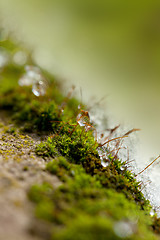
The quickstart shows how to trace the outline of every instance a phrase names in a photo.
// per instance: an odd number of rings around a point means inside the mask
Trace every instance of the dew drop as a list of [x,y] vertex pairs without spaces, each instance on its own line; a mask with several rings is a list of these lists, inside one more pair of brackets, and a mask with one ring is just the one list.
[[80,112],[77,116],[77,123],[81,126],[85,126],[86,123],[82,114]]
[[103,167],[107,167],[109,164],[109,162],[105,162],[104,160],[101,160],[101,164]]
[[109,160],[107,157],[106,153],[101,156],[100,157],[101,161],[101,165],[104,167],[107,167],[108,166],[110,161]]
[[85,127],[85,130],[88,131],[91,127],[90,123],[90,119],[88,111],[83,111],[82,109],[82,113],[80,113],[78,114],[76,119],[78,124],[82,127]]
[[44,96],[46,93],[47,86],[45,82],[43,81],[38,81],[34,83],[32,87],[32,91],[35,96],[39,97],[40,96]]
[[43,76],[39,68],[34,66],[26,66],[25,68],[26,72],[19,80],[18,82],[20,86],[32,86],[32,91],[35,96],[41,96],[45,95],[47,87],[48,87],[47,81]]

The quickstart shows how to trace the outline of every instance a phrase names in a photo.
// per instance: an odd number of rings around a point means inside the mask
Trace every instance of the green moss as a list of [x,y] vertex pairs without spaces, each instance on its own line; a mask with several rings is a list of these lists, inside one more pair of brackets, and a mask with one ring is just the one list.
[[54,206],[52,202],[47,200],[48,201],[43,201],[38,204],[36,208],[35,215],[39,218],[49,221],[53,221],[54,220],[53,215],[54,210]]
[[[76,238],[80,240],[85,239],[105,239],[106,235],[108,239],[120,239],[120,238],[115,229],[117,224],[123,223],[130,227],[131,233],[127,237],[127,239],[156,239],[151,231],[152,220],[147,210],[143,211],[135,203],[130,201],[121,193],[119,193],[112,189],[107,189],[94,177],[87,174],[82,166],[73,164],[69,164],[65,158],[60,157],[53,160],[46,165],[46,169],[52,173],[57,175],[58,172],[63,172],[66,176],[65,183],[60,186],[59,188],[55,189],[45,183],[41,185],[36,185],[32,187],[29,193],[30,199],[36,203],[36,216],[53,223],[54,229],[52,238],[57,240],[64,239],[72,240]],[[59,231],[60,225],[62,230]]]
[[57,154],[57,149],[56,151],[55,145],[52,144],[52,142],[51,137],[50,139],[49,137],[47,142],[42,142],[38,145],[37,146],[35,151],[38,156],[48,157],[51,156],[53,157],[54,156]]
[[28,171],[29,170],[28,166],[24,166],[23,169],[23,171]]
[[[72,163],[81,164],[84,168],[86,172],[95,178],[101,183],[103,187],[116,189],[119,192],[123,192],[128,199],[134,200],[140,205],[142,209],[146,208],[150,208],[149,203],[144,197],[139,188],[139,184],[131,173],[125,167],[124,170],[121,170],[125,163],[124,163],[118,159],[115,159],[110,155],[107,157],[111,160],[109,166],[104,168],[101,164],[96,148],[97,146],[92,135],[92,132],[87,132],[80,136],[82,130],[78,126],[75,130],[71,136],[70,133],[72,130],[72,126],[64,124],[59,134],[55,134],[52,138],[48,138],[47,142],[41,144],[37,146],[36,151],[39,151],[45,157],[47,153],[49,156],[53,156],[52,151],[52,146],[54,147],[54,151],[58,152],[64,156]],[[56,163],[53,167],[54,170],[51,170],[52,163],[49,163],[50,172],[54,172],[55,174],[59,173],[58,176],[60,176],[59,171],[55,170],[56,168]],[[42,151],[39,150],[42,149]]]
[[6,132],[7,133],[9,133],[13,135],[14,136],[18,135],[17,134],[16,129],[15,127],[13,127],[9,128]]
[[[74,174],[68,176],[67,181],[57,189],[52,188],[45,183],[39,186],[33,186],[29,193],[30,199],[32,199],[36,204],[35,212],[36,216],[53,223],[54,229],[52,239],[76,239],[88,239],[96,239],[94,240],[103,239],[107,236],[107,239],[119,239],[115,230],[116,224],[125,222],[132,229],[131,234],[126,239],[156,239],[150,229],[151,223],[152,225],[151,219],[148,213],[143,211],[134,203],[126,199],[124,195],[111,189],[104,189],[98,181],[89,175],[85,173],[84,169],[72,164],[70,169],[70,173],[74,171]],[[62,230],[59,231],[60,226]]]
[[[0,110],[5,110],[17,127],[21,126],[21,131],[35,132],[36,134],[50,136],[47,141],[39,143],[35,150],[36,154],[45,158],[48,163],[46,165],[46,171],[57,176],[63,185],[55,189],[48,182],[41,185],[35,185],[30,188],[28,195],[30,200],[34,202],[35,206],[35,215],[39,218],[51,223],[54,229],[52,238],[56,240],[89,239],[121,239],[115,229],[117,223],[127,223],[130,228],[130,233],[125,239],[154,239],[154,235],[151,231],[151,225],[157,233],[159,226],[159,218],[154,220],[149,216],[150,204],[144,197],[140,190],[139,184],[132,173],[126,169],[125,163],[109,154],[107,149],[109,164],[106,168],[102,166],[97,150],[98,145],[95,141],[92,130],[86,132],[84,128],[79,126],[76,121],[77,114],[80,112],[78,109],[79,102],[74,98],[65,97],[62,93],[61,88],[61,84],[56,81],[54,77],[46,71],[42,70],[44,77],[48,79],[49,87],[46,95],[38,98],[34,96],[30,87],[22,87],[18,86],[18,80],[24,72],[24,67],[15,65],[11,60],[8,65],[2,69],[1,73],[0,90]],[[11,57],[15,51],[21,50],[26,51],[22,46],[22,48],[9,39],[1,44],[7,50]],[[12,138],[17,137],[16,132],[16,128],[5,129],[8,133],[12,134]],[[35,65],[28,50],[27,52],[27,64]],[[16,146],[20,149],[29,143],[26,141]],[[2,136],[2,141],[6,141],[6,136]],[[5,154],[14,154],[11,150]],[[23,171],[28,170],[28,167],[24,167]]]
[[30,190],[28,195],[30,199],[36,203],[39,203],[43,201],[46,201],[46,199],[48,200],[51,193],[53,189],[51,185],[47,183],[42,184],[44,185],[36,185],[32,186]]

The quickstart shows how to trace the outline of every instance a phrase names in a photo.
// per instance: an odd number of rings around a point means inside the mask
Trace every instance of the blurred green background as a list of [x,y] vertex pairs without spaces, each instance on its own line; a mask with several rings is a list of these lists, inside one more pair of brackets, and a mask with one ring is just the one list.
[[128,124],[143,129],[139,134],[141,147],[140,149],[141,155],[144,161],[160,153],[160,49],[160,1],[149,0],[141,1],[136,0],[132,1],[122,0],[83,0],[79,1],[67,0],[0,0],[0,6],[1,22],[6,26],[16,32],[16,36],[23,41],[33,49],[34,56],[37,62],[61,78],[67,80],[69,86],[73,83],[78,87],[82,87],[83,96],[83,100],[88,100],[92,96],[96,96],[97,99],[107,95],[107,112],[115,117],[113,122],[113,126],[117,122]]

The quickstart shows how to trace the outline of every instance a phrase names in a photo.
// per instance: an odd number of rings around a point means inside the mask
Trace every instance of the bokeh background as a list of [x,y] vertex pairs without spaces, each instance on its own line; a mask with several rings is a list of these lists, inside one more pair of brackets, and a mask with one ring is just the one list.
[[150,0],[141,1],[137,0],[132,1],[122,0],[83,0],[79,1],[69,0],[0,0],[0,17],[1,23],[12,30],[17,38],[25,42],[33,51],[34,56],[38,64],[39,64],[66,81],[69,87],[74,83],[78,88],[82,87],[83,101],[88,101],[92,106],[91,96],[95,96],[98,99],[107,95],[105,112],[110,115],[110,121],[113,125],[119,123],[142,129],[139,133],[140,158],[144,161],[152,157],[157,156],[160,152],[160,1]]

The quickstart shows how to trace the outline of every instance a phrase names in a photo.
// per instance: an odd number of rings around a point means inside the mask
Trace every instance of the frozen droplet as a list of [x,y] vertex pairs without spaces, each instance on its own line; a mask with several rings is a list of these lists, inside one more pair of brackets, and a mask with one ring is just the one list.
[[9,56],[6,50],[2,48],[0,48],[0,69],[4,68],[8,63],[9,61]]
[[131,223],[126,221],[120,221],[114,224],[114,231],[117,236],[121,238],[126,238],[132,235],[133,233],[133,227]]
[[34,95],[38,97],[41,96],[45,95],[46,93],[47,86],[45,82],[43,81],[38,81],[34,83],[32,87],[32,91]]
[[25,52],[23,51],[18,51],[14,54],[13,59],[14,63],[21,66],[25,64],[27,60],[27,56]]

